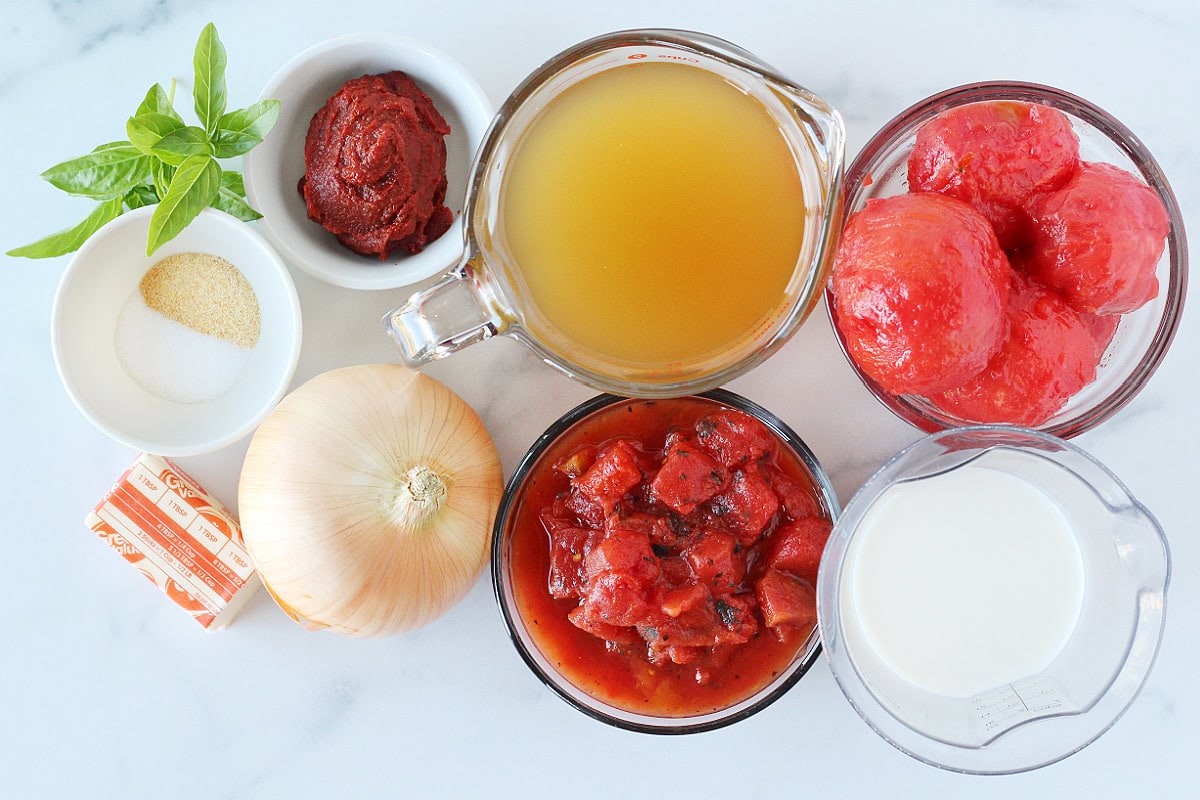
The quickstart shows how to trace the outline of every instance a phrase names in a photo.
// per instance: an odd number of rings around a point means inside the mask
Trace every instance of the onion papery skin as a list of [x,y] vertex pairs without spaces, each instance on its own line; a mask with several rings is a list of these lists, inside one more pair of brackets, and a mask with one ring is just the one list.
[[[239,508],[243,537],[261,578],[280,608],[306,627],[362,637],[388,636],[431,623],[460,601],[478,578],[487,562],[493,523],[504,481],[499,456],[482,420],[461,397],[431,377],[388,363],[340,368],[315,377],[288,395],[260,426],[248,448],[239,486]],[[410,485],[414,476],[433,497],[444,490],[439,503],[414,501]]]

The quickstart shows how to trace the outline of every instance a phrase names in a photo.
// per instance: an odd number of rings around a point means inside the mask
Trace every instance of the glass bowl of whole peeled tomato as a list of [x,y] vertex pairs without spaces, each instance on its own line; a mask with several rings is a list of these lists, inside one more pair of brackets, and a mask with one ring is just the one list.
[[1083,433],[1114,415],[1139,393],[1165,356],[1180,320],[1186,291],[1187,247],[1181,212],[1165,175],[1147,148],[1125,125],[1088,101],[1055,88],[1030,83],[998,82],[963,85],[923,100],[895,117],[868,142],[846,173],[844,229],[826,297],[835,337],[864,385],[893,413],[925,431],[985,423],[1015,423],[1065,438]]
[[516,649],[535,675],[576,709],[614,726],[647,733],[674,734],[711,730],[744,719],[775,701],[802,677],[820,653],[815,594],[817,569],[840,506],[829,478],[805,443],[774,415],[736,394],[717,389],[697,396],[652,400],[599,395],[564,415],[537,440],[519,464],[507,486],[494,527],[492,577],[500,610]]

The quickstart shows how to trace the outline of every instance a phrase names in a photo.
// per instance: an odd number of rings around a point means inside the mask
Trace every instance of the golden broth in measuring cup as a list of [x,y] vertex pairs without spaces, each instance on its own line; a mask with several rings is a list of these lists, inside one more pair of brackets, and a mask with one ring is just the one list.
[[799,258],[805,223],[804,191],[793,154],[775,119],[761,103],[714,73],[677,63],[643,61],[627,68],[607,70],[570,87],[547,108],[519,144],[502,191],[500,228],[523,277],[548,339],[563,337],[602,358],[634,363],[686,361],[717,353],[768,322],[788,302],[787,286]]
[[548,363],[593,386],[622,394],[660,396],[696,392],[722,383],[763,360],[790,336],[819,300],[836,233],[843,144],[841,118],[815,95],[790,83],[740,49],[713,37],[675,31],[629,31],[591,39],[553,59],[527,79],[504,104],[478,155],[466,208],[466,257],[446,279],[418,293],[384,319],[406,362],[415,366],[500,332],[521,340]]

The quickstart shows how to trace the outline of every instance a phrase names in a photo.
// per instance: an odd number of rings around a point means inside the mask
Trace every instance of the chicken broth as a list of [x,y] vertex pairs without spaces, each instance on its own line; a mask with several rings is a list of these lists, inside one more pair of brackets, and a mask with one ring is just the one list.
[[651,62],[613,68],[582,80],[549,103],[519,143],[502,189],[501,233],[535,308],[524,323],[551,347],[581,348],[583,356],[609,363],[689,363],[718,356],[760,334],[791,305],[786,291],[801,253],[806,208],[797,160],[776,118],[759,100],[714,73],[682,64]]

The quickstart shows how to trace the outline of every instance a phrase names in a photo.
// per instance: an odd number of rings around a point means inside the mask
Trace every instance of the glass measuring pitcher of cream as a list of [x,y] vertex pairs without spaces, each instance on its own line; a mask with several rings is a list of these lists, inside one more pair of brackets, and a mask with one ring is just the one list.
[[895,457],[859,490],[838,522],[823,556],[817,592],[822,640],[839,686],[866,721],[894,746],[928,763],[963,772],[1002,773],[1038,768],[1077,751],[1109,728],[1131,703],[1150,671],[1161,637],[1170,560],[1166,539],[1156,520],[1102,464],[1069,443],[1040,432],[1008,426],[981,426],[944,431],[923,439]]
[[596,388],[632,396],[668,396],[700,391],[723,383],[765,359],[791,335],[817,304],[829,268],[839,226],[844,129],[837,111],[740,48],[708,35],[670,30],[638,30],[610,34],[585,41],[547,62],[523,82],[501,108],[476,157],[465,209],[465,256],[448,275],[384,316],[385,326],[409,366],[418,366],[500,333],[520,340],[550,365]]

